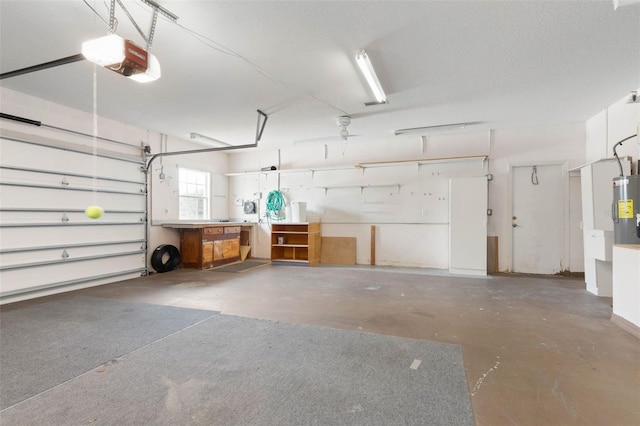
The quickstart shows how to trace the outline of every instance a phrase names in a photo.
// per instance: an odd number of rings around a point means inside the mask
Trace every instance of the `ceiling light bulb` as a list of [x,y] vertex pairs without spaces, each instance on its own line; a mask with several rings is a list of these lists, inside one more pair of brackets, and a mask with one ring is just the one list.
[[125,58],[124,39],[116,34],[111,34],[106,36],[85,42],[82,45],[82,53],[86,59],[101,66],[106,66],[122,62]]

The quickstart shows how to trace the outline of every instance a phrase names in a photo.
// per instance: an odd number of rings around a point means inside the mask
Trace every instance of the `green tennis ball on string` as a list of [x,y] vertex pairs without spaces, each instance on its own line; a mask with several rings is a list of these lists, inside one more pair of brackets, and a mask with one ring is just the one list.
[[85,211],[86,216],[87,216],[92,219],[98,219],[102,215],[104,211],[103,211],[102,207],[94,205],[93,205],[86,208]]

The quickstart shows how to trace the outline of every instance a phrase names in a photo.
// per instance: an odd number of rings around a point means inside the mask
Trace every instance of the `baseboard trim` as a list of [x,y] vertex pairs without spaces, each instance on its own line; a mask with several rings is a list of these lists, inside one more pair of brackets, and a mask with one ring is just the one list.
[[611,319],[612,322],[624,330],[635,336],[636,338],[640,339],[640,327],[621,317],[615,314],[612,314]]

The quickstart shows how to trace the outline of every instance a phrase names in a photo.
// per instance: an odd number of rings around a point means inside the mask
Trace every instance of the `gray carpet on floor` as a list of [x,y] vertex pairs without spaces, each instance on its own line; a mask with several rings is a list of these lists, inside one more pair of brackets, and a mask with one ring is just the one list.
[[380,335],[235,317],[220,314],[158,341],[2,412],[0,422],[7,425],[20,424],[138,424],[275,425],[474,425],[473,417],[460,346]]
[[0,312],[0,409],[3,409],[93,369],[107,362],[216,314],[216,312],[137,303],[83,296],[75,296],[17,309],[5,309]]

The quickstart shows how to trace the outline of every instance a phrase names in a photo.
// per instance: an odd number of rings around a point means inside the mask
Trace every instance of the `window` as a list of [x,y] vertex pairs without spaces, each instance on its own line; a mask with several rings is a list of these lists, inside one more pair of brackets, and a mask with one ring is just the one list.
[[179,171],[179,220],[206,220],[210,219],[210,183],[210,177],[209,173],[190,169],[180,168]]

